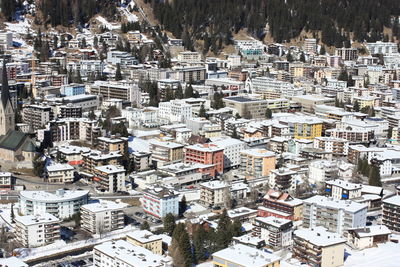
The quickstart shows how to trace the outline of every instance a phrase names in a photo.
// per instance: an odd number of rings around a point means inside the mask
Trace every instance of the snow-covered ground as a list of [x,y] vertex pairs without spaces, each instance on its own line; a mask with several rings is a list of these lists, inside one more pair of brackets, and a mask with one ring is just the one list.
[[348,256],[343,266],[352,267],[379,266],[391,267],[395,267],[400,266],[400,263],[398,262],[400,253],[400,244],[396,243],[389,242],[387,243],[378,245],[378,247],[370,248],[355,252],[356,251],[350,251]]
[[96,19],[97,20],[105,27],[109,30],[116,30],[121,28],[120,24],[116,24],[108,22],[105,18],[101,16],[97,16]]
[[138,21],[138,17],[130,12],[129,11],[127,8],[119,8],[120,11],[125,17],[128,22],[136,22]]

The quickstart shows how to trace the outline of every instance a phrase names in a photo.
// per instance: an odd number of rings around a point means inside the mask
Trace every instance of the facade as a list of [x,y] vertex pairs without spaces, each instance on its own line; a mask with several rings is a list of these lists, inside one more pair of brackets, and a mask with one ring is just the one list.
[[179,195],[174,193],[175,192],[164,187],[156,187],[154,188],[148,188],[143,191],[143,196],[141,199],[142,207],[145,212],[158,218],[163,218],[169,213],[175,215],[179,215]]
[[325,184],[325,191],[327,195],[328,196],[334,198],[332,199],[340,200],[353,199],[361,197],[362,185],[344,181],[345,180],[336,179],[334,180],[326,181]]
[[267,217],[272,216],[277,218],[281,218],[296,221],[303,219],[303,201],[299,199],[293,198],[290,194],[281,192],[270,189],[264,197],[263,206],[258,206],[258,217]]
[[383,215],[382,220],[383,224],[389,228],[391,230],[396,232],[400,232],[400,222],[399,218],[400,214],[400,195],[398,195],[382,200],[382,205]]
[[128,101],[137,105],[138,107],[140,104],[140,89],[136,83],[126,83],[103,81],[96,81],[92,86],[90,90],[91,94],[100,95],[105,99],[119,99],[123,100]]
[[340,237],[340,235],[335,233],[329,232],[324,227],[317,227],[315,228],[303,229],[294,231],[293,256],[297,258],[302,262],[313,266],[328,267],[333,267],[342,266],[344,262],[345,239]]
[[192,106],[188,104],[183,100],[179,99],[175,99],[168,102],[161,102],[159,105],[159,115],[158,113],[159,118],[168,122],[184,122],[192,117]]
[[118,267],[122,266],[127,267],[138,267],[171,266],[172,264],[171,260],[167,258],[160,255],[155,254],[149,250],[139,246],[131,244],[132,243],[122,240],[118,240],[114,241],[108,241],[95,246],[93,249],[93,262],[94,266],[101,267]]
[[337,163],[332,161],[326,160],[318,160],[310,162],[309,167],[309,172],[308,174],[309,178],[309,182],[313,184],[320,184],[337,177],[338,169]]
[[276,162],[276,158],[275,153],[264,149],[258,149],[250,149],[241,151],[241,159],[240,170],[245,173],[246,177],[250,178],[256,178],[268,176],[270,173],[270,171],[275,169]]
[[51,107],[50,106],[40,105],[29,105],[23,108],[23,117],[22,115],[23,122],[28,124],[32,126],[34,130],[41,129],[45,127],[47,123],[53,119],[54,117],[53,111]]
[[224,169],[227,169],[240,166],[241,161],[241,157],[240,152],[246,149],[248,145],[244,142],[240,140],[232,138],[217,138],[217,140],[213,139],[212,144],[213,144],[221,148],[223,148],[224,162]]
[[219,206],[224,205],[226,201],[227,197],[227,195],[229,192],[229,185],[222,181],[214,180],[216,181],[203,182],[205,183],[200,184],[200,203],[208,207]]
[[60,219],[64,219],[69,218],[74,214],[79,212],[81,206],[88,203],[89,195],[89,191],[85,190],[78,190],[76,191],[59,189],[55,193],[51,193],[43,191],[21,191],[19,194],[19,199],[20,211],[22,215],[36,215],[40,214],[49,213]]
[[391,231],[386,226],[382,225],[371,225],[373,226],[359,228],[355,229],[349,229],[347,235],[347,243],[352,247],[358,249],[363,249],[375,246],[380,243],[384,243],[389,241],[389,236],[391,235]]
[[261,238],[265,240],[267,246],[271,247],[275,250],[277,250],[291,246],[293,241],[292,242],[293,222],[290,220],[271,216],[269,217],[257,217],[255,220],[256,227],[260,229],[259,232]]
[[149,250],[155,254],[161,255],[163,254],[162,245],[162,236],[153,234],[153,233],[147,230],[137,230],[127,234],[126,238],[128,242],[136,246],[139,246]]
[[325,227],[330,231],[340,234],[344,234],[349,229],[362,227],[366,225],[367,205],[354,202],[350,200],[335,200],[322,196],[316,195],[303,201],[304,208],[303,209],[303,226],[307,228],[313,228],[319,226]]
[[23,246],[28,248],[44,246],[52,243],[60,238],[60,220],[56,217],[48,213],[43,213],[39,215],[31,215],[19,216],[15,218],[15,232],[17,241]]
[[93,180],[95,181],[99,188],[104,190],[109,193],[114,193],[120,191],[126,191],[125,170],[122,166],[110,165],[106,165],[102,166],[94,167]]
[[69,84],[67,85],[63,85],[61,91],[65,96],[70,96],[81,95],[85,94],[85,85],[83,84]]
[[12,173],[8,172],[0,172],[0,191],[5,190],[12,190],[14,185],[14,179],[13,181]]
[[269,187],[279,191],[294,191],[296,188],[296,182],[295,177],[298,173],[289,169],[280,168],[280,169],[271,170],[269,177]]
[[348,155],[348,153],[349,141],[345,139],[341,138],[327,137],[316,137],[314,140],[314,148],[317,148],[322,149],[327,152],[332,153],[333,156],[344,156]]
[[120,152],[122,156],[123,155],[128,151],[128,143],[127,138],[122,137],[120,138],[114,137],[116,136],[112,136],[110,137],[101,137],[97,138],[97,142],[98,142],[97,148],[102,151],[113,152]]
[[70,104],[66,105],[64,105],[59,107],[59,117],[64,118],[82,118],[82,107],[78,106],[74,106]]
[[53,164],[46,167],[47,173],[47,178],[50,183],[72,183],[74,180],[74,167],[66,163],[67,164],[56,163],[58,164]]
[[218,174],[222,174],[224,170],[224,155],[223,148],[213,144],[195,144],[197,145],[185,146],[185,163],[198,163],[208,165],[212,165],[215,167],[207,172],[210,176],[214,177]]
[[82,228],[86,230],[92,234],[99,234],[101,235],[108,232],[124,228],[124,214],[123,209],[126,205],[117,203],[112,201],[101,200],[100,202],[96,203],[86,204],[81,206],[81,224]]
[[180,162],[183,160],[183,150],[184,146],[182,144],[174,143],[175,142],[162,141],[155,139],[149,140],[150,150],[152,153],[151,159],[153,165],[158,167],[163,166],[163,165],[168,163],[168,164]]
[[84,154],[82,155],[83,165],[83,171],[88,173],[89,174],[94,174],[96,170],[96,166],[97,167],[108,165],[119,165],[120,159],[121,161],[122,156],[119,152],[115,152],[103,153],[99,151],[91,150],[90,153]]
[[248,119],[265,118],[266,111],[269,107],[270,103],[268,100],[258,99],[251,98],[243,96],[233,96],[231,97],[227,97],[223,99],[223,101],[227,107],[235,109],[237,114],[244,118]]
[[213,266],[218,267],[241,267],[245,266],[260,267],[279,267],[280,263],[280,258],[273,254],[268,253],[264,251],[241,244],[237,244],[235,245],[216,252],[212,254],[213,261],[212,262]]

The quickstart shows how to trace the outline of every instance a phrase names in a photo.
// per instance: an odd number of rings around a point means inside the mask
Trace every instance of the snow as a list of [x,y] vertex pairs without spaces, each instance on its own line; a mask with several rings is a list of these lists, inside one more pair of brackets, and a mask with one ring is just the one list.
[[109,30],[113,30],[120,29],[120,25],[115,24],[108,22],[105,18],[101,16],[97,16],[96,19],[97,20],[104,26]]
[[130,22],[136,22],[138,21],[138,17],[130,12],[129,11],[127,8],[120,8],[121,13],[124,15],[125,15],[127,21]]
[[31,26],[31,22],[26,19],[14,23],[16,22],[10,23],[12,22],[7,22],[5,23],[6,27],[5,26],[6,30],[17,34],[27,34],[29,29],[30,32],[32,32]]
[[348,256],[343,266],[353,267],[376,266],[395,267],[399,266],[398,260],[398,256],[400,252],[400,244],[389,242],[384,244],[379,244],[378,247],[371,248],[360,251],[354,252],[356,251],[350,251]]

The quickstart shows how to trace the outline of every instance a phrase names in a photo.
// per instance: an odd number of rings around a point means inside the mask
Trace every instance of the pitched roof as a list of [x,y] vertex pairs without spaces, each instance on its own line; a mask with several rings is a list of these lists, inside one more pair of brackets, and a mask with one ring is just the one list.
[[3,59],[2,79],[2,83],[1,100],[2,104],[4,109],[5,109],[10,98],[9,88],[8,83],[7,73],[6,64],[5,60]]
[[6,135],[0,137],[0,148],[2,148],[10,150],[17,150],[23,143],[27,136],[25,133],[13,130],[9,130]]

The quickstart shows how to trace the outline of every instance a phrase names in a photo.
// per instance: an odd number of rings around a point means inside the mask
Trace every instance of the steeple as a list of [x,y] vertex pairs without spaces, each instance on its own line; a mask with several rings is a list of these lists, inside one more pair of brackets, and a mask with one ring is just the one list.
[[4,109],[6,108],[8,101],[9,103],[10,96],[8,82],[7,74],[6,63],[5,59],[3,58],[2,81],[1,101],[2,104]]

